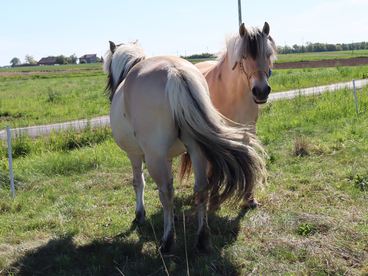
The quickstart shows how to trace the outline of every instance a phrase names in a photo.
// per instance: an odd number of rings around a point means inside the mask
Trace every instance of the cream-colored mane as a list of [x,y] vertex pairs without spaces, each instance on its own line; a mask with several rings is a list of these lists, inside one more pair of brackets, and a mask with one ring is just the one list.
[[106,52],[104,59],[103,68],[104,72],[108,74],[108,83],[106,89],[109,94],[110,102],[117,87],[126,77],[129,72],[137,63],[146,58],[143,50],[139,45],[135,42],[133,43],[116,45],[116,47],[113,52],[111,49]]
[[265,59],[270,58],[272,62],[276,59],[276,46],[274,41],[271,36],[265,35],[259,28],[255,27],[246,27],[247,33],[243,38],[238,34],[232,36],[227,40],[226,45],[226,50],[220,54],[219,59],[219,63],[228,55],[229,62],[232,66],[239,62],[243,58],[250,56],[255,59]]

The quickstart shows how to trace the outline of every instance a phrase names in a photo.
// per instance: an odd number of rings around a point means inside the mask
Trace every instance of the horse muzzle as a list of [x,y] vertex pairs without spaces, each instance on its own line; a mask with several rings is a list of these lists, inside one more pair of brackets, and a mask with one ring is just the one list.
[[266,103],[268,99],[268,95],[269,95],[271,91],[271,87],[268,85],[261,89],[256,86],[252,88],[253,99],[255,103],[260,104],[264,104]]

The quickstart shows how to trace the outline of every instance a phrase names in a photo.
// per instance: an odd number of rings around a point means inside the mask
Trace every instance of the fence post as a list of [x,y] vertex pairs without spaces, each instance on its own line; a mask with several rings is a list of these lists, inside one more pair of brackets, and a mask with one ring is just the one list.
[[353,89],[355,104],[356,111],[357,115],[359,114],[359,110],[358,101],[356,89],[355,80],[353,80]]
[[9,169],[10,179],[10,183],[11,193],[14,199],[15,195],[15,192],[14,179],[12,163],[12,154],[11,137],[11,130],[9,126],[7,128],[7,136],[8,154]]

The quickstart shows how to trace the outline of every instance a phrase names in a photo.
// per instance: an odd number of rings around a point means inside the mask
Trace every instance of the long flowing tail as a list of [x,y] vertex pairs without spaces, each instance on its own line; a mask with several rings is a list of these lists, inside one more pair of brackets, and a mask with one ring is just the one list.
[[[171,111],[178,126],[181,130],[185,131],[196,141],[210,165],[208,177],[210,192],[216,191],[219,196],[216,200],[218,200],[220,204],[228,198],[239,199],[243,199],[245,195],[251,193],[256,184],[265,181],[266,177],[265,163],[259,151],[264,151],[254,136],[248,133],[245,128],[235,128],[227,125],[225,120],[214,107],[210,99],[206,82],[197,69],[189,66],[185,70],[173,68],[169,71],[168,82],[166,86],[166,91],[170,104]],[[244,140],[249,141],[244,144]]]

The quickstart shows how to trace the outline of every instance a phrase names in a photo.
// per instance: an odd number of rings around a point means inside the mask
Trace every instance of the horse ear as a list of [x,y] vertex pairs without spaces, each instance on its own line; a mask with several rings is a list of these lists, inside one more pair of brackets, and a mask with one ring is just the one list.
[[263,27],[262,32],[268,36],[270,32],[270,27],[268,23],[266,22],[265,22]]
[[110,50],[113,54],[115,52],[116,48],[116,46],[114,42],[110,41],[109,42],[110,46]]
[[241,37],[244,37],[247,33],[247,29],[246,31],[245,25],[246,24],[242,23],[239,28],[239,33]]

